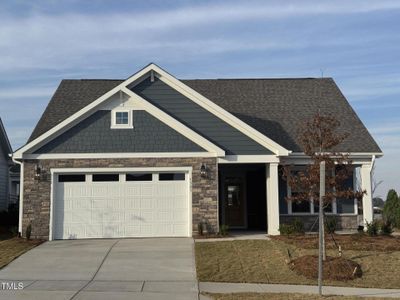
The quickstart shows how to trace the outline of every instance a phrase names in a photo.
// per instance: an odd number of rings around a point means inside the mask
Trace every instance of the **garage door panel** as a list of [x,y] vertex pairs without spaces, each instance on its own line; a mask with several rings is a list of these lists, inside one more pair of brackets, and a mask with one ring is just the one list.
[[[123,182],[61,182],[55,184],[55,196],[53,209],[54,227],[54,238],[59,239],[92,238],[137,237],[187,236],[189,229],[189,203],[188,182],[176,180],[157,181],[158,177],[153,175],[151,181],[134,180]],[[120,178],[125,178],[125,174],[120,174]]]

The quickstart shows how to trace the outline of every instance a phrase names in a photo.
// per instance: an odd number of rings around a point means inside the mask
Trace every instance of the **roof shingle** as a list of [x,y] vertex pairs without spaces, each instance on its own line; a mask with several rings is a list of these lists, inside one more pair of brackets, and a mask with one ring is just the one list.
[[[357,152],[381,152],[379,147],[338,88],[333,79],[329,78],[302,78],[298,79],[215,79],[185,80],[181,81],[273,140],[289,150],[296,152],[302,151],[297,139],[299,125],[307,119],[313,116],[319,109],[321,113],[329,113],[338,117],[341,123],[340,131],[350,132],[350,136],[340,145],[340,151]],[[124,80],[63,80],[59,86],[29,139],[31,141],[95,100],[122,82]]]

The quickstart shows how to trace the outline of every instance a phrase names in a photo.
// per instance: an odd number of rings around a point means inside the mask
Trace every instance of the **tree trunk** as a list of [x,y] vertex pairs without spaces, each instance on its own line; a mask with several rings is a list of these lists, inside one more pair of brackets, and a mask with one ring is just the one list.
[[323,269],[323,243],[324,245],[323,238],[324,238],[323,233],[323,229],[324,225],[323,220],[323,200],[325,193],[325,163],[323,160],[320,164],[320,181],[319,214],[319,247],[318,268],[318,287],[319,295],[322,296],[322,279]]
[[326,251],[325,234],[325,219],[324,212],[322,212],[322,229],[321,227],[322,233],[322,247],[323,261],[326,261]]

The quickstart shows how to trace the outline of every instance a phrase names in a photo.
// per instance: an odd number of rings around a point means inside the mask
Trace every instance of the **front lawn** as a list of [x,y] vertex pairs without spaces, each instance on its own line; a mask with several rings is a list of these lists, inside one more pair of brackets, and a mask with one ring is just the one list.
[[[274,293],[246,293],[224,294],[208,294],[208,293],[204,294],[216,300],[267,300],[265,299],[272,300],[311,300],[326,299],[351,300],[374,300],[379,299],[377,298],[370,297],[336,296],[326,296],[320,297],[316,295],[308,294],[292,294],[278,293],[280,294]],[[378,298],[383,300],[383,299],[388,300],[393,298]]]
[[38,240],[27,240],[20,238],[13,237],[15,238],[4,239],[6,240],[0,240],[0,269],[2,268],[19,256],[42,243],[44,241]]
[[[288,249],[293,258],[305,255],[317,254],[317,249],[305,249],[301,247],[301,237],[297,242],[289,243],[282,240],[274,239],[270,241],[264,240],[244,240],[213,242],[195,242],[197,274],[200,281],[223,282],[276,283],[316,285],[316,281],[297,274],[290,269],[288,263]],[[350,259],[360,264],[363,272],[362,277],[348,281],[324,281],[324,285],[384,288],[400,288],[400,251],[374,251],[349,250],[347,246],[343,246],[343,257]],[[328,249],[327,254],[331,256],[337,256],[338,252],[333,249]],[[308,248],[310,243],[304,243]]]

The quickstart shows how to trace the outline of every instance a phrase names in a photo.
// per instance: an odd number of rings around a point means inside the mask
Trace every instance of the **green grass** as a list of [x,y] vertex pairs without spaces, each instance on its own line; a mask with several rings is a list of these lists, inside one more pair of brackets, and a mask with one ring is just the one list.
[[[304,249],[276,240],[239,240],[235,241],[211,242],[197,242],[195,246],[196,254],[197,275],[200,281],[223,282],[271,283],[316,285],[316,281],[298,275],[291,270],[286,262],[288,260],[287,249],[289,249],[291,254],[296,257],[308,254],[317,254],[317,249]],[[384,252],[380,251],[364,251],[351,250],[343,252],[343,256],[355,261],[361,265],[363,273],[361,278],[345,282],[333,281],[324,281],[324,285],[384,288],[400,288],[400,251]],[[337,252],[333,250],[328,250],[328,255],[336,256]]]
[[9,238],[11,239],[1,240],[0,243],[0,269],[7,265],[13,260],[24,253],[43,242],[39,240],[32,240],[28,241],[24,239],[20,238]]

